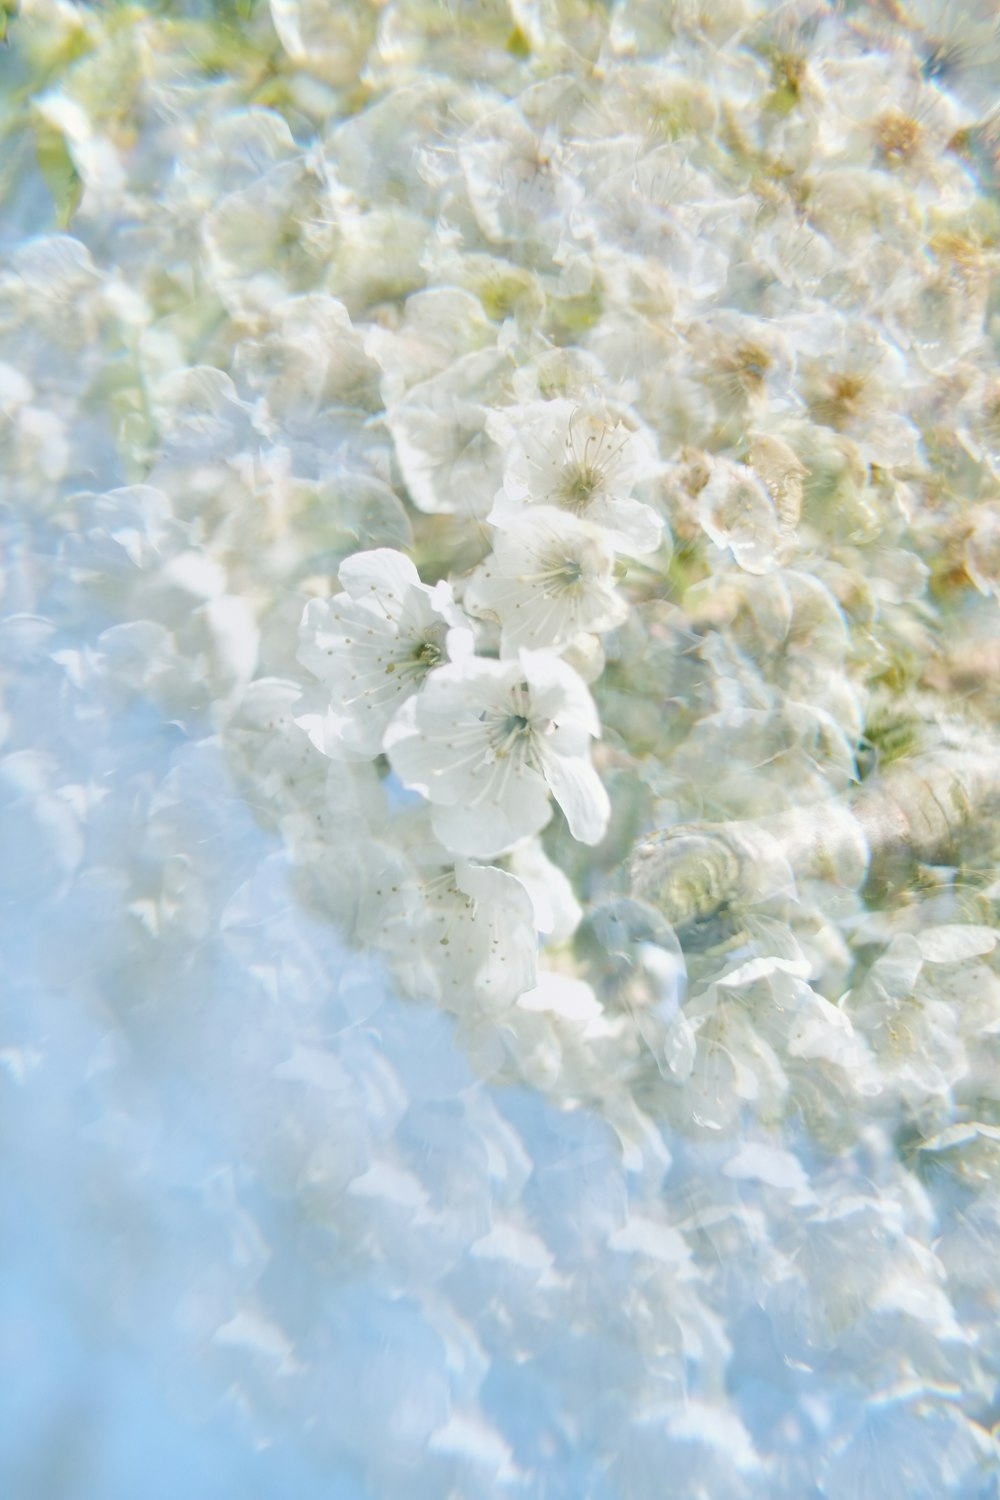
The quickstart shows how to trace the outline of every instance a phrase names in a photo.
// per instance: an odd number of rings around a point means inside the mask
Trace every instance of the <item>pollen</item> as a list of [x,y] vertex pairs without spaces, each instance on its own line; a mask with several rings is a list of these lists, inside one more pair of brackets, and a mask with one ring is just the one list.
[[879,153],[890,166],[904,165],[914,158],[923,143],[924,129],[916,119],[895,108],[891,108],[879,115],[875,122],[875,141]]
[[866,385],[865,377],[859,373],[839,372],[831,376],[822,394],[811,403],[811,413],[815,419],[827,425],[837,428],[857,414]]
[[415,663],[429,670],[440,665],[443,659],[443,653],[440,647],[435,641],[426,640],[419,643],[414,650],[413,657]]
[[601,472],[593,465],[572,466],[566,468],[559,491],[561,503],[568,510],[578,513],[585,509],[601,485]]
[[767,373],[772,363],[770,354],[761,346],[748,342],[742,342],[722,355],[719,365],[719,373],[721,380],[746,396],[758,394],[765,388]]

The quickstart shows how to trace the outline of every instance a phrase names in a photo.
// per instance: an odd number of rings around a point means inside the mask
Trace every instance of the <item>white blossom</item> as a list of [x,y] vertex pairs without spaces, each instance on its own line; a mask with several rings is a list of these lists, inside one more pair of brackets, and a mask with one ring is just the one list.
[[437,287],[415,293],[407,299],[404,314],[399,326],[376,326],[369,331],[366,344],[369,354],[383,368],[382,392],[387,405],[393,405],[412,387],[445,371],[461,357],[489,346],[496,337],[495,327],[488,321],[478,297],[459,287]]
[[297,720],[325,754],[335,755],[344,750],[367,756],[378,755],[386,728],[401,704],[418,689],[432,668],[471,649],[472,638],[445,582],[431,588],[421,583],[415,566],[407,557],[386,547],[353,555],[342,564],[338,575],[345,591],[328,600],[313,599],[305,608],[299,636],[299,660],[322,682],[330,700],[322,711],[302,713]]
[[562,398],[505,409],[490,425],[491,433],[508,448],[501,489],[497,494],[489,519],[497,526],[527,506],[557,507],[606,530],[610,544],[624,553],[643,554],[656,550],[662,538],[662,523],[651,507],[632,497],[637,485],[658,473],[658,463],[652,442],[642,430],[634,428],[600,404],[580,404]]
[[325,294],[313,293],[284,299],[269,309],[266,334],[245,340],[239,352],[239,366],[255,390],[263,394],[269,412],[292,432],[328,412],[339,404],[366,410],[378,405],[378,371],[365,352],[363,341],[341,301]]
[[347,86],[356,79],[372,39],[374,20],[365,6],[349,4],[339,7],[335,17],[320,0],[269,0],[270,15],[281,44],[290,58],[334,86]]
[[419,885],[415,910],[384,937],[384,942],[397,973],[413,994],[436,994],[446,1008],[468,1017],[502,1011],[536,983],[537,943],[533,904],[521,880],[503,870],[450,857],[431,843],[423,849],[410,851]]
[[[509,103],[482,121],[459,148],[459,159],[475,216],[486,238],[495,242],[524,237],[545,239],[559,236],[571,208],[580,196],[580,188],[564,165],[564,153],[552,127],[534,131],[518,107]],[[559,80],[549,80],[549,86],[558,88]]]
[[764,485],[751,469],[720,460],[713,464],[710,477],[698,496],[697,517],[706,533],[717,546],[729,549],[738,565],[751,574],[763,574],[774,571],[777,566],[782,530],[774,504]]
[[231,313],[252,322],[292,293],[319,289],[322,273],[338,242],[338,192],[316,162],[301,158],[277,163],[256,180],[213,203],[200,226],[206,261],[216,286]]
[[507,858],[509,868],[527,890],[532,903],[538,932],[550,942],[559,943],[570,938],[582,919],[582,910],[565,873],[547,857],[539,839],[533,838],[516,845]]
[[797,385],[813,421],[843,433],[856,443],[864,460],[885,467],[912,465],[917,459],[918,433],[905,408],[909,385],[922,378],[921,370],[909,370],[901,351],[870,322],[833,316],[817,328],[812,318],[794,335],[799,352]]
[[386,733],[384,746],[394,769],[406,785],[420,790],[432,804],[432,822],[437,837],[452,852],[490,859],[547,825],[550,815],[549,794],[560,804],[574,837],[588,844],[598,843],[605,831],[610,811],[607,795],[590,760],[590,739],[601,733],[596,711],[587,689],[574,671],[551,653],[521,650],[515,660],[500,662],[472,657],[440,668],[429,677],[421,693],[407,702]]
[[487,349],[465,355],[434,376],[411,387],[403,398],[390,407],[385,418],[393,438],[400,469],[414,505],[428,513],[453,513],[462,516],[485,516],[501,474],[501,452],[489,429],[492,409],[507,362],[497,351]]
[[600,529],[548,507],[533,507],[496,528],[492,553],[475,572],[464,589],[463,603],[473,614],[494,616],[501,624],[501,655],[514,655],[519,648],[563,647],[583,632],[602,632],[623,622],[628,609],[615,587],[614,554]]

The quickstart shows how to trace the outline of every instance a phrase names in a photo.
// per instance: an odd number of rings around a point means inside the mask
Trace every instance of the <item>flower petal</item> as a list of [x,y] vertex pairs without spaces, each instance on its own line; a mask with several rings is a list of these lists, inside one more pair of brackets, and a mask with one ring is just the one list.
[[567,757],[550,753],[544,756],[544,774],[553,795],[563,811],[573,837],[588,845],[598,844],[606,832],[610,816],[610,802],[606,791],[597,773],[588,761],[578,757]]

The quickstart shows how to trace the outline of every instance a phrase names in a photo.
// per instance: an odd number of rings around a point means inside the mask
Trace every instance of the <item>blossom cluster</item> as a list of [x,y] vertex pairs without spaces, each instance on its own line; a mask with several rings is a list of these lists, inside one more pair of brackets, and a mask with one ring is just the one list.
[[[219,1104],[229,1162],[204,1211],[232,1239],[176,1318],[262,1444],[295,1421],[388,1496],[425,1453],[430,1494],[539,1493],[546,1453],[580,1448],[594,1467],[566,1493],[656,1496],[668,1471],[683,1494],[874,1494],[870,1452],[893,1454],[878,1495],[981,1494],[997,1475],[1000,951],[997,942],[1000,530],[1000,183],[995,89],[1000,43],[991,4],[722,0],[387,1],[273,0],[211,17],[28,0],[1,61],[10,187],[0,277],[0,459],[4,474],[2,797],[10,889],[50,903],[84,953],[87,1082],[106,1110],[101,1147],[141,1178],[132,1067],[172,1048]],[[271,1204],[287,1263],[343,1285],[371,1273],[363,1307],[390,1351],[354,1390],[348,1304],[319,1329],[271,1281],[251,1212],[255,1192]],[[115,763],[100,727],[150,710],[173,757],[168,772]],[[239,799],[274,841],[228,865],[219,811]],[[0,1039],[19,1088],[50,1044],[43,1027],[33,1047]],[[195,999],[219,970],[230,987],[215,1019]],[[60,730],[31,731],[41,693],[60,705]],[[502,1423],[503,1381],[539,1424]],[[445,1025],[459,1048],[438,1076],[429,1059]],[[54,956],[45,972],[60,997],[73,985]],[[352,1400],[323,1408],[329,1371]]]

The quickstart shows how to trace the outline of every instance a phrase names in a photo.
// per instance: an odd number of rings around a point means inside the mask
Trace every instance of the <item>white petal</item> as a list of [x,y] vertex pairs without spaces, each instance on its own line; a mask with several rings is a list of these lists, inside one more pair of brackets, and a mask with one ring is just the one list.
[[393,770],[406,786],[428,796],[430,784],[434,779],[440,765],[440,754],[435,744],[427,740],[416,726],[416,697],[405,700],[385,730],[382,749],[388,757]]
[[338,571],[339,582],[354,600],[369,600],[375,603],[391,618],[397,618],[403,600],[410,589],[421,584],[414,562],[403,554],[391,548],[378,548],[357,553],[342,562]]
[[533,713],[550,720],[558,726],[579,729],[594,737],[599,737],[601,732],[596,706],[586,686],[574,669],[551,652],[522,649],[518,654],[518,659],[529,686]]
[[530,840],[513,852],[509,861],[512,871],[526,887],[534,909],[534,920],[538,931],[554,942],[561,942],[571,937],[582,919],[582,911],[565,874],[549,860],[538,840]]
[[917,935],[917,940],[923,960],[933,963],[944,963],[959,962],[991,952],[996,945],[997,933],[991,928],[979,925],[948,924],[930,928]]
[[610,803],[605,789],[592,765],[587,760],[550,753],[544,758],[544,773],[551,791],[566,817],[571,832],[580,842],[590,845],[598,843],[606,832],[610,815]]
[[553,971],[542,970],[538,976],[539,982],[537,987],[520,998],[519,1006],[528,1011],[553,1013],[567,1020],[585,1024],[599,1020],[604,1012],[591,987],[587,982]]
[[475,865],[461,859],[455,866],[455,879],[458,889],[467,893],[475,902],[475,920],[482,932],[475,984],[478,992],[496,1001],[512,1001],[535,985],[537,976],[537,944],[531,900],[523,885],[515,877],[495,868]]
[[550,821],[551,809],[545,784],[535,773],[527,772],[518,786],[516,794],[502,801],[483,800],[473,809],[463,802],[453,806],[435,806],[432,816],[432,824],[436,835],[451,852],[485,859],[494,858],[505,852],[524,837],[538,833]]
[[604,529],[610,543],[618,552],[634,556],[645,555],[658,549],[663,539],[663,523],[655,511],[648,505],[633,499],[615,496],[606,498],[596,496],[584,513],[587,521]]

